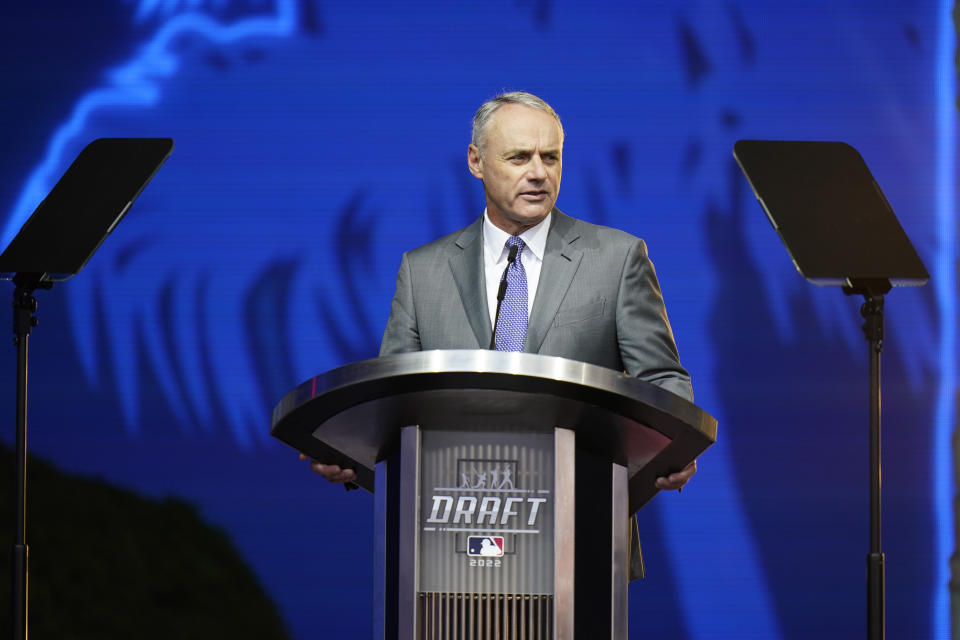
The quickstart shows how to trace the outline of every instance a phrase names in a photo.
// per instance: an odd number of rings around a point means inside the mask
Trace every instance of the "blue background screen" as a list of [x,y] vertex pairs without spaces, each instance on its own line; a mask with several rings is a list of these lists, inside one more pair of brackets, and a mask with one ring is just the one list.
[[[844,140],[860,150],[933,277],[925,288],[895,290],[888,296],[884,380],[884,550],[887,554],[887,618],[890,637],[947,637],[950,451],[955,359],[953,26],[948,2],[781,1],[573,2],[562,0],[489,0],[485,2],[389,2],[169,0],[87,3],[49,0],[8,5],[0,33],[7,46],[3,99],[4,154],[0,154],[0,232],[5,246],[83,146],[97,137],[172,137],[175,152],[80,275],[38,296],[40,324],[31,341],[30,451],[68,471],[97,476],[148,496],[181,496],[229,536],[276,603],[293,637],[368,637],[373,625],[373,497],[363,492],[347,493],[309,473],[293,451],[269,437],[270,410],[287,391],[312,375],[377,353],[402,252],[466,225],[484,209],[482,187],[466,170],[472,112],[501,89],[530,90],[556,107],[567,133],[559,208],[573,216],[626,230],[646,240],[660,279],[682,360],[693,376],[697,404],[719,419],[718,443],[701,458],[699,473],[685,492],[658,496],[639,513],[648,577],[630,587],[631,637],[712,638],[848,638],[863,634],[868,517],[867,351],[856,299],[808,284],[797,273],[730,154],[736,139]],[[0,376],[13,423],[14,349]]]

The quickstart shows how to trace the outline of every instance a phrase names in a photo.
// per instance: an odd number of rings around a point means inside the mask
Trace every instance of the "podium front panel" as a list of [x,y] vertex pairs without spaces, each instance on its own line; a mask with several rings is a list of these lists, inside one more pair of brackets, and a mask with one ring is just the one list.
[[419,560],[419,592],[552,595],[554,588],[554,432],[472,431],[449,431],[423,430],[421,434]]

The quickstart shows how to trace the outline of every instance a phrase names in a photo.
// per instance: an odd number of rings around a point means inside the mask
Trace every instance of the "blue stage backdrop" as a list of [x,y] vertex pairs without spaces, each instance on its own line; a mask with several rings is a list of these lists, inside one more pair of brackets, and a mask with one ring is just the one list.
[[[8,4],[0,29],[5,44],[0,203],[4,246],[84,144],[100,136],[170,136],[175,152],[79,277],[38,295],[40,324],[32,338],[30,450],[66,470],[96,476],[152,496],[175,495],[196,504],[205,518],[226,530],[279,607],[294,638],[368,638],[372,627],[372,496],[322,482],[268,434],[270,410],[286,391],[315,373],[376,354],[402,252],[472,221],[483,211],[482,190],[465,167],[471,117],[479,103],[504,88],[533,91],[556,107],[567,131],[560,208],[571,215],[628,230],[649,242],[683,360],[693,375],[697,403],[720,420],[719,443],[705,454],[688,491],[659,495],[639,516],[649,576],[630,588],[631,637],[804,639],[858,637],[865,627],[865,556],[868,546],[866,343],[860,332],[859,300],[809,285],[796,272],[730,155],[739,138],[844,140],[859,148],[934,277],[926,288],[893,291],[888,297],[884,380],[887,607],[890,637],[947,638],[947,558],[950,552],[949,451],[955,359],[953,41],[948,1],[568,2],[564,1],[398,2],[151,0],[87,3],[47,0]],[[10,346],[1,378],[12,426],[15,350]]]

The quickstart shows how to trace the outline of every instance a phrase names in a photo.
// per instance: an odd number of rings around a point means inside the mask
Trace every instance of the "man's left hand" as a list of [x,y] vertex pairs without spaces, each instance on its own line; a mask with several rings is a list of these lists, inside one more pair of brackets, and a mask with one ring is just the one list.
[[672,473],[665,477],[656,478],[656,488],[663,490],[680,490],[690,479],[697,472],[697,466],[696,459],[690,463],[682,470],[678,472]]

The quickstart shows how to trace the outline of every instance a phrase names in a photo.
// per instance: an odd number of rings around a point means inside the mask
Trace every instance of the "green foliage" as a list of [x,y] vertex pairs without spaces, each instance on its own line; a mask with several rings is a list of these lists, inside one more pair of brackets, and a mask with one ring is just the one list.
[[[190,504],[177,500],[152,501],[100,481],[68,475],[39,460],[31,459],[28,464],[27,528],[26,541],[30,549],[29,600],[29,633],[31,640],[128,638],[147,639],[233,638],[284,639],[288,637],[276,609],[224,532],[203,522]],[[0,636],[6,636],[10,628],[10,588],[11,526],[0,527],[0,600]],[[13,524],[13,454],[0,447],[0,517]]]

